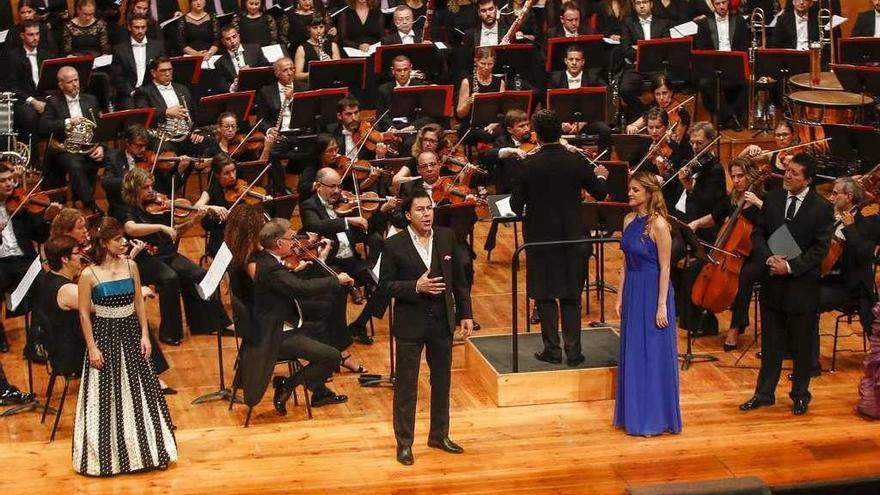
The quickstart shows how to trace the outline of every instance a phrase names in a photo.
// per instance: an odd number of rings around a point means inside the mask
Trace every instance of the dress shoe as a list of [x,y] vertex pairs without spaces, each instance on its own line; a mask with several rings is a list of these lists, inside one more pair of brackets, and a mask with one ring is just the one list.
[[334,393],[331,389],[325,387],[323,391],[315,392],[312,397],[311,402],[311,407],[320,407],[330,405],[343,403],[348,401],[348,396]]
[[455,454],[459,454],[464,453],[464,449],[452,441],[448,437],[440,440],[429,439],[427,445],[432,448],[439,449],[451,453]]
[[373,337],[368,334],[366,328],[363,326],[353,324],[348,326],[348,329],[352,336],[354,340],[366,345],[372,345],[374,341]]
[[273,400],[275,409],[278,414],[283,416],[287,414],[286,405],[287,402],[290,398],[292,391],[292,387],[288,387],[284,377],[277,376],[273,378],[274,395]]
[[473,331],[477,331],[481,330],[481,326],[479,322],[475,320],[473,320]]
[[180,346],[181,344],[181,339],[176,338],[164,337],[160,336],[159,339],[160,342],[171,346]]
[[724,352],[731,352],[737,349],[737,344],[729,344],[725,342],[723,344],[723,348]]
[[808,402],[803,399],[798,399],[794,401],[792,409],[792,413],[798,416],[806,414],[808,410]]
[[529,324],[536,325],[540,323],[540,318],[538,312],[534,308],[530,314],[529,320]]
[[546,350],[541,352],[536,352],[534,355],[535,359],[545,362],[553,364],[561,364],[562,360],[560,356],[551,356],[546,353]]
[[414,463],[414,459],[411,447],[402,447],[398,446],[397,451],[397,461],[402,464],[408,466],[412,465]]
[[0,391],[0,405],[12,405],[29,403],[33,401],[35,397],[33,393],[24,393],[14,386],[10,385],[6,390]]
[[574,358],[568,359],[566,361],[567,366],[573,368],[577,367],[585,361],[585,356],[582,354]]
[[742,411],[749,411],[765,406],[769,406],[774,404],[776,400],[768,400],[762,399],[756,395],[750,399],[746,402],[740,405],[739,408]]

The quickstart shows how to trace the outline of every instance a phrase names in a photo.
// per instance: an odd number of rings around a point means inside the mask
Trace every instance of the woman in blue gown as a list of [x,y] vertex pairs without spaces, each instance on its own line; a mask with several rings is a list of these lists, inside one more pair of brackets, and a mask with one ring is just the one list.
[[666,432],[679,433],[682,428],[679,398],[674,296],[669,280],[671,242],[670,225],[667,219],[667,211],[657,177],[645,170],[634,174],[629,183],[629,204],[633,211],[625,218],[621,246],[625,256],[621,274],[622,296],[618,298],[617,311],[621,319],[621,335],[614,426],[623,428],[629,435],[652,436]]

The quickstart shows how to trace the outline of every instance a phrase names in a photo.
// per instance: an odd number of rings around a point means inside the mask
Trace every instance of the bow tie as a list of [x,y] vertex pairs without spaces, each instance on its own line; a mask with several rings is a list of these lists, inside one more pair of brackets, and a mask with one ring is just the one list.
[[650,18],[647,19],[639,19],[640,24],[644,26],[645,25],[650,25],[652,19]]
[[423,183],[423,188],[427,191],[431,191],[433,188],[433,186],[428,184],[424,182]]
[[483,28],[484,30],[484,34],[489,35],[497,34],[497,27],[492,27],[494,28]]
[[569,83],[580,83],[581,81],[581,77],[577,77],[575,78],[569,77],[568,80]]
[[78,103],[80,100],[79,96],[77,96],[73,98],[67,97],[66,98],[68,104]]
[[141,43],[136,42],[132,42],[131,45],[133,47],[146,47],[147,43],[145,42],[139,42]]
[[723,17],[721,17],[716,14],[716,22],[728,22],[728,18],[727,16]]
[[161,85],[157,84],[157,88],[161,91],[173,91],[173,87],[171,84],[165,85]]
[[36,50],[32,52],[27,52],[26,50],[26,56],[30,57],[34,57],[34,59],[37,55],[37,51]]

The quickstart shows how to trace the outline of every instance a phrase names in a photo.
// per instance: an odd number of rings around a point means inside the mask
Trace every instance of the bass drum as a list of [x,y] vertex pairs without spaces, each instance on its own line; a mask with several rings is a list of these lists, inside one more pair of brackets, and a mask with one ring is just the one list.
[[[791,123],[802,142],[807,142],[826,138],[821,124],[843,124],[848,125],[857,124],[864,121],[867,110],[872,102],[870,98],[856,93],[837,91],[806,90],[793,92],[787,98],[786,102],[788,110],[785,119]],[[817,145],[820,151],[827,151],[827,143],[822,143]]]

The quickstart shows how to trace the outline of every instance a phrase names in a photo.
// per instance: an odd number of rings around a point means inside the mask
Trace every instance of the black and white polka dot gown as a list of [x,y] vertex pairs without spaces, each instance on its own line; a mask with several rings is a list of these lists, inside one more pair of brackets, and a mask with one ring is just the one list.
[[143,358],[140,348],[140,325],[134,309],[134,286],[132,277],[120,280],[100,282],[92,288],[92,299],[95,309],[91,322],[96,343],[103,355],[106,364],[100,370],[90,366],[86,355],[76,412],[72,453],[73,468],[77,473],[98,476],[107,476],[151,469],[166,465],[177,460],[177,449],[167,404],[149,360]]

